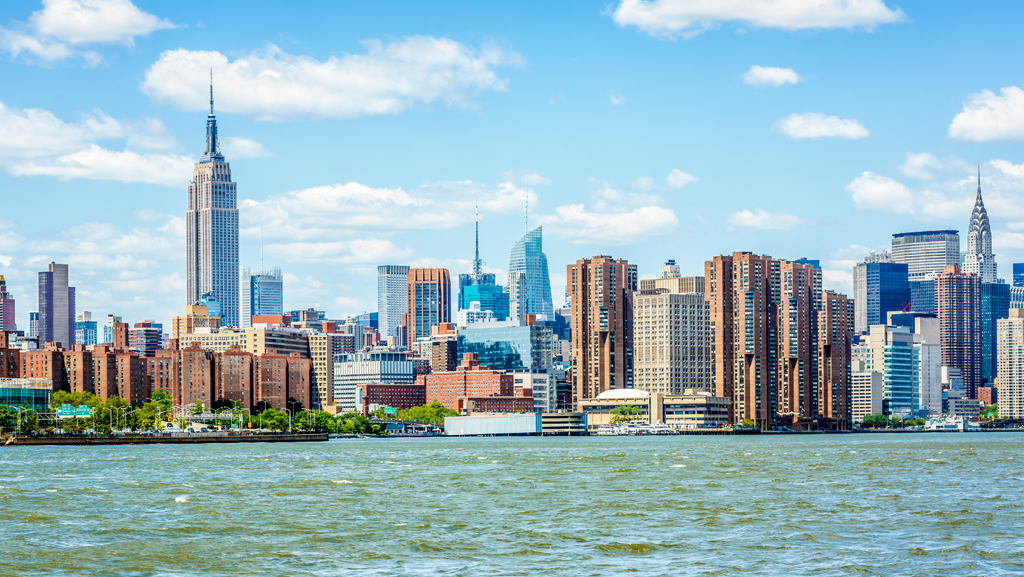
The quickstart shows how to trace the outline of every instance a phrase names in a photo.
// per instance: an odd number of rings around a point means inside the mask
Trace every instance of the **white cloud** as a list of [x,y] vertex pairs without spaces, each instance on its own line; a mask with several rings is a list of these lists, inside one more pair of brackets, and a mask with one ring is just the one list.
[[609,92],[608,95],[610,102],[614,105],[620,105],[626,103],[626,98],[622,94]]
[[297,119],[345,118],[369,115],[396,114],[412,107],[440,101],[450,106],[471,107],[475,95],[484,91],[506,91],[508,81],[497,76],[494,67],[521,64],[522,58],[516,53],[489,44],[477,50],[450,39],[421,36],[412,36],[386,44],[378,40],[364,40],[365,53],[331,57],[324,62],[308,56],[288,54],[273,44],[232,60],[217,51],[167,50],[147,71],[140,88],[155,101],[185,110],[200,110],[206,107],[208,74],[213,69],[218,110],[250,116],[259,120],[278,121]]
[[620,26],[634,26],[654,37],[673,38],[680,36],[689,38],[727,22],[735,22],[752,27],[779,28],[785,30],[844,28],[851,29],[861,27],[870,31],[877,25],[903,21],[907,17],[899,8],[891,9],[881,0],[622,0],[612,13],[613,20]]
[[540,217],[543,224],[550,225],[559,236],[575,244],[625,245],[672,232],[679,223],[672,209],[659,206],[644,206],[624,211],[599,212],[588,208],[582,203],[556,207],[554,215]]
[[1019,140],[1024,138],[1024,91],[1015,86],[1000,89],[1001,97],[988,90],[983,90],[979,93],[970,95],[961,112],[955,116],[948,129],[949,137],[977,142],[984,142],[1004,140]]
[[915,214],[915,202],[913,194],[907,186],[888,177],[865,171],[845,188],[851,192],[854,203],[858,208],[896,214]]
[[[64,179],[81,178],[162,184],[180,186],[188,182],[193,161],[187,157],[170,154],[138,153],[133,150],[164,149],[175,146],[176,142],[159,119],[117,120],[97,109],[83,115],[78,122],[66,122],[44,109],[13,109],[0,104],[0,166],[15,175],[49,175]],[[95,144],[106,140],[125,140],[126,150],[112,151]]]
[[697,177],[677,169],[672,169],[666,179],[666,181],[669,187],[675,189],[680,189],[691,183],[699,181]]
[[154,31],[176,27],[171,22],[140,10],[130,0],[43,0],[44,9],[31,15],[31,22],[40,34],[51,37],[76,45],[97,43],[102,44],[118,43],[133,46],[135,36],[145,36]]
[[236,137],[230,136],[222,139],[221,146],[222,151],[227,158],[266,157],[274,156],[275,155],[261,143],[254,140],[242,137]]
[[632,182],[632,186],[637,189],[647,191],[654,189],[654,183],[653,178],[647,176],[643,176],[639,177]]
[[82,58],[86,66],[96,66],[103,59],[98,52],[79,50],[73,47],[91,44],[120,44],[132,46],[136,36],[145,36],[155,31],[175,27],[171,22],[140,10],[129,0],[43,0],[43,9],[32,14],[28,23],[15,23],[15,29],[0,28],[0,46],[16,57],[24,53],[44,63],[54,63],[76,57]]
[[753,212],[748,209],[744,209],[740,211],[733,213],[729,216],[729,224],[734,227],[747,228],[759,230],[790,230],[803,222],[800,218],[794,215],[782,212],[776,213],[770,213],[758,208]]
[[185,186],[189,182],[194,163],[193,158],[171,154],[141,154],[130,151],[113,151],[91,144],[87,149],[50,159],[25,161],[9,165],[6,170],[17,176],[49,175],[62,180],[77,178],[117,181],[128,183],[137,182],[170,186]]
[[821,113],[794,113],[774,123],[772,129],[794,139],[811,139],[828,138],[859,139],[869,137],[869,131],[855,119],[841,119],[835,116],[827,116]]
[[764,67],[757,65],[752,65],[750,69],[742,75],[743,79],[746,84],[758,87],[770,86],[777,87],[787,84],[797,84],[801,79],[800,75],[796,73],[793,69],[776,67]]
[[943,165],[937,158],[928,153],[914,153],[908,152],[904,163],[898,167],[899,171],[906,176],[918,179],[929,179],[934,176],[932,171],[941,169]]

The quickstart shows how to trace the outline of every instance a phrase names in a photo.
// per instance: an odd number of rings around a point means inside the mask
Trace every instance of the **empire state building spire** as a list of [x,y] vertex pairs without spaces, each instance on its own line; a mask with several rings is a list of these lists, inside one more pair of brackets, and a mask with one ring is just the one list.
[[200,160],[201,163],[215,161],[213,160],[224,162],[224,157],[220,150],[216,119],[214,115],[214,102],[213,93],[212,70],[211,68],[210,77],[210,113],[207,120],[206,139],[206,143],[204,153]]
[[968,233],[967,251],[965,255],[963,268],[964,272],[978,274],[984,283],[997,283],[996,264],[992,250],[992,234],[988,214],[983,202],[981,188],[979,167],[977,192],[976,201],[972,213]]

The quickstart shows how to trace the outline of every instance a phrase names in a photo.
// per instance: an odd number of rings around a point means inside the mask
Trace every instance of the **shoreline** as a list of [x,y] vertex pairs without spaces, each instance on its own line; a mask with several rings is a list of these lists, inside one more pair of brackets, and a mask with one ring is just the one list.
[[235,443],[248,443],[315,442],[328,442],[328,433],[304,433],[302,434],[280,434],[217,436],[211,435],[163,436],[109,436],[87,437],[19,437],[0,443],[0,447],[39,446],[76,446],[186,444]]

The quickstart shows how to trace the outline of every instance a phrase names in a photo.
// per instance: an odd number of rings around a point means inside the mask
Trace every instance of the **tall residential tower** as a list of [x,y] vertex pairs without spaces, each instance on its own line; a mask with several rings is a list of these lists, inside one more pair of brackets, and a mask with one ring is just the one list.
[[211,81],[210,96],[210,113],[207,120],[206,141],[204,153],[194,168],[193,178],[188,187],[188,207],[186,215],[187,255],[187,304],[195,304],[203,294],[211,292],[222,305],[222,324],[228,326],[239,326],[239,310],[238,217],[236,184],[231,181],[230,166],[220,151],[216,120],[213,111],[213,90]]

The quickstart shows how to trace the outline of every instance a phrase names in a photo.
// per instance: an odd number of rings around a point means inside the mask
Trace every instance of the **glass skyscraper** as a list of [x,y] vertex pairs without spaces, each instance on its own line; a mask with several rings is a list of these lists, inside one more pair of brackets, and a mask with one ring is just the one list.
[[463,358],[464,353],[476,353],[481,365],[493,370],[506,371],[552,371],[554,335],[551,327],[538,325],[526,326],[516,321],[493,322],[474,323],[458,330],[458,358]]
[[510,256],[509,271],[510,277],[518,272],[526,275],[526,310],[528,314],[544,315],[546,320],[553,320],[553,308],[547,259],[542,246],[542,227],[538,227],[528,232],[513,246]]
[[1008,318],[1010,306],[1010,285],[1002,283],[981,283],[981,351],[982,355],[981,374],[983,384],[992,384],[996,378],[997,356],[997,320]]
[[870,254],[863,262],[856,265],[853,270],[853,295],[855,307],[855,332],[866,332],[871,324],[886,324],[888,311],[902,311],[911,301],[911,292],[908,280],[908,265],[904,263],[894,263],[886,252]]
[[1013,263],[1013,287],[1024,287],[1024,263]]
[[509,316],[509,306],[508,297],[501,285],[496,285],[495,274],[483,272],[483,263],[480,257],[479,244],[479,217],[478,213],[475,228],[475,255],[472,272],[459,275],[458,309],[463,310],[469,309],[472,302],[480,302],[480,310],[489,310],[493,312],[496,320],[506,320]]
[[251,327],[251,317],[261,315],[283,315],[283,277],[280,268],[276,268],[255,273],[244,267],[241,274],[241,320],[243,328]]

